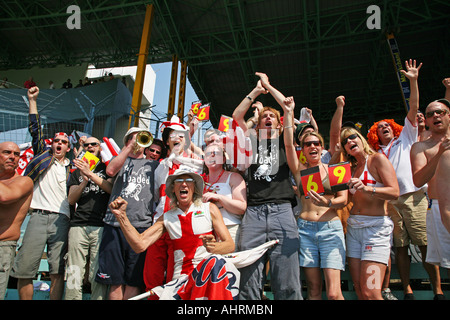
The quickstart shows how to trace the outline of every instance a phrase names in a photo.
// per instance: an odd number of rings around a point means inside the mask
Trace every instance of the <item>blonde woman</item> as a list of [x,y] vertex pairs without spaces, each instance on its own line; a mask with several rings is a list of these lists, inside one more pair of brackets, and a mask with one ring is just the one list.
[[387,207],[387,201],[396,199],[399,195],[399,187],[394,168],[386,156],[373,150],[362,135],[355,129],[346,127],[341,130],[341,151],[347,160],[351,161],[352,177],[349,183],[349,190],[352,194],[353,206],[347,221],[348,225],[346,237],[347,241],[347,258],[352,278],[358,298],[366,300],[383,300],[381,293],[381,286],[389,260],[393,228],[393,223],[388,216]]

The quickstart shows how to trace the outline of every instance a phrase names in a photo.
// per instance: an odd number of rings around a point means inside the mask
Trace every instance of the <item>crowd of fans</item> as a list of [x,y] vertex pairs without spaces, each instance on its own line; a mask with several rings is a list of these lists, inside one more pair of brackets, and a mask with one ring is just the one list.
[[[211,256],[252,250],[274,239],[278,242],[251,263],[239,268],[238,300],[261,300],[268,271],[274,299],[281,300],[321,299],[324,282],[327,299],[344,299],[341,288],[341,272],[349,268],[358,299],[395,300],[389,286],[392,249],[401,279],[405,299],[415,299],[410,282],[408,248],[411,243],[420,247],[424,268],[428,273],[435,300],[445,299],[441,286],[440,267],[450,269],[450,204],[448,183],[450,172],[450,79],[443,79],[445,95],[430,102],[422,113],[419,109],[419,71],[423,65],[409,59],[403,73],[409,80],[411,92],[408,111],[402,125],[389,118],[376,121],[366,135],[354,123],[345,122],[345,96],[337,96],[335,113],[331,122],[328,149],[309,109],[310,121],[301,122],[294,118],[295,101],[293,97],[286,97],[271,84],[266,73],[255,73],[260,78],[234,111],[232,117],[252,148],[252,160],[245,168],[233,166],[227,148],[226,134],[214,129],[204,134],[205,146],[195,146],[191,139],[198,123],[191,110],[186,125],[175,117],[163,124],[162,137],[145,146],[139,144],[139,135],[146,129],[131,127],[123,138],[124,147],[108,164],[101,162],[101,143],[96,137],[81,137],[76,155],[88,152],[100,159],[96,166],[77,157],[71,161],[67,156],[72,146],[65,132],[56,133],[49,148],[45,145],[36,101],[39,91],[31,76],[24,85],[28,90],[30,126],[34,155],[22,177],[16,173],[20,152],[17,145],[8,141],[0,143],[0,256],[7,268],[0,272],[0,300],[4,297],[9,276],[17,278],[20,299],[33,299],[33,284],[45,246],[49,266],[51,299],[81,300],[84,282],[91,284],[91,299],[115,300],[128,299],[149,291],[149,299],[161,299],[156,289],[185,275],[192,276],[200,263]],[[281,107],[282,113],[259,102],[258,96],[271,94]],[[30,209],[30,217],[21,247],[15,252],[22,222]],[[350,170],[348,177],[336,190],[331,175],[336,164],[340,171],[333,173],[344,180],[344,170]],[[177,298],[194,297],[185,287]],[[252,107],[255,115],[249,119],[243,118]],[[69,78],[62,88],[72,88]],[[76,86],[91,84],[86,78]],[[307,291],[303,293],[301,280],[305,280]],[[304,270],[305,279],[300,279],[300,267]]]

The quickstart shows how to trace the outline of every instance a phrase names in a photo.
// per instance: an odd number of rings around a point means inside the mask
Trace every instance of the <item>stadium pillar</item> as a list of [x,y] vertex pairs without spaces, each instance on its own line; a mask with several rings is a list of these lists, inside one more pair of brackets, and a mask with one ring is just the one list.
[[132,127],[133,117],[134,121],[133,126],[138,126],[139,120],[139,115],[141,107],[142,99],[142,94],[146,67],[149,48],[150,42],[150,38],[153,21],[154,11],[153,5],[151,4],[146,6],[146,12],[142,34],[140,48],[138,58],[137,68],[133,92],[132,101],[129,119],[129,123],[128,128]]
[[184,60],[181,62],[180,80],[179,89],[178,105],[178,109],[177,116],[181,119],[183,119],[184,113],[185,96],[186,88],[186,84],[187,66],[187,62],[188,61]]
[[167,111],[169,121],[171,118],[174,114],[175,105],[176,89],[177,85],[178,67],[178,57],[175,55],[173,55],[172,60],[172,68],[171,72],[170,89],[169,94],[168,109],[168,113]]

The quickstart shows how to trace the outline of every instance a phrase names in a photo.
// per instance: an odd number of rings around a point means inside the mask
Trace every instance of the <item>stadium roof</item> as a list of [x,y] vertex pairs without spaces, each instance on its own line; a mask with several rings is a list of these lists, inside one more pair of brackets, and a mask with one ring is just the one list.
[[[50,67],[60,64],[71,65],[88,62],[100,67],[136,65],[146,5],[153,2],[155,10],[148,63],[171,62],[173,53],[188,63],[188,78],[201,101],[211,102],[211,121],[216,126],[221,114],[229,115],[256,83],[255,71],[266,72],[272,84],[286,95],[294,96],[297,106],[310,106],[319,125],[328,123],[335,109],[335,97],[342,94],[346,96],[345,119],[370,123],[383,117],[403,119],[405,114],[400,88],[386,39],[386,33],[393,33],[397,41],[402,61],[411,58],[424,63],[420,71],[419,84],[422,109],[430,101],[442,97],[445,92],[440,80],[450,75],[450,15],[450,2],[446,0],[397,0],[391,1],[307,0],[303,1],[283,0],[163,0],[145,1],[131,0],[101,1],[40,1],[0,0],[0,69],[29,68],[33,66]],[[65,24],[68,18],[67,7],[72,4],[79,5],[81,12],[81,30],[69,30]],[[380,7],[380,29],[369,29],[366,23],[372,12],[367,13],[367,8],[375,3]],[[263,96],[263,103],[276,105],[269,96]]]

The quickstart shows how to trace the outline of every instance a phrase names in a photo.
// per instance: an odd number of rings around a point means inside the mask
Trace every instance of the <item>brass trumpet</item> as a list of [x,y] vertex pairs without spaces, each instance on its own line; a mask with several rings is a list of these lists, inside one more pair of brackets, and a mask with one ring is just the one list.
[[141,148],[145,148],[150,146],[153,142],[153,138],[152,134],[148,131],[140,131],[136,136],[136,140],[134,148],[134,153],[136,154],[139,150]]

